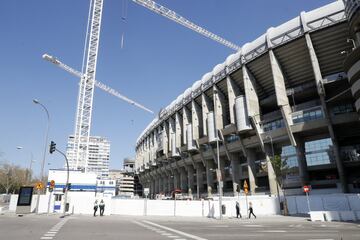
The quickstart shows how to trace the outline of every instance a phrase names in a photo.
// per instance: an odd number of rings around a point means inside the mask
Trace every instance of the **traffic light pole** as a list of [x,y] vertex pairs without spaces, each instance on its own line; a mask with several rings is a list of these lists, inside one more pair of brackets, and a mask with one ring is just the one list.
[[65,154],[61,151],[56,148],[55,147],[55,151],[59,152],[62,156],[63,155],[66,161],[67,169],[67,178],[65,188],[64,199],[64,203],[63,216],[61,217],[65,217],[66,210],[67,198],[68,189],[69,183],[69,165],[68,160]]
[[50,212],[50,208],[52,195],[52,190],[51,192],[49,187],[49,196],[48,205],[47,214],[51,213]]

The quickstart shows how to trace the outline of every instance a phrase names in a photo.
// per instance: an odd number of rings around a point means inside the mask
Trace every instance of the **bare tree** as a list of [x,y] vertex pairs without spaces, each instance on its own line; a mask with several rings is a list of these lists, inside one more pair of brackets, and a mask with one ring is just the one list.
[[6,194],[9,194],[10,190],[15,184],[13,173],[13,167],[9,164],[5,163],[0,166],[0,185],[2,189],[3,190],[4,190]]
[[20,187],[26,184],[26,169],[7,163],[3,163],[1,164],[0,165],[0,192],[4,192],[8,194],[12,192],[17,192]]

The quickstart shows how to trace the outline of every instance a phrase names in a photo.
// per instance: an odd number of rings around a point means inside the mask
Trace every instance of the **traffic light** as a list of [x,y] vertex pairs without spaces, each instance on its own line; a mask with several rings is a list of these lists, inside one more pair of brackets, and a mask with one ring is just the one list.
[[71,183],[68,183],[68,191],[72,190],[71,189]]
[[56,143],[52,141],[51,142],[49,151],[51,155],[56,149]]
[[56,181],[52,180],[51,179],[49,187],[52,189],[55,187],[55,182]]
[[238,192],[239,194],[240,190],[240,185],[238,185],[240,184],[236,185],[236,192]]

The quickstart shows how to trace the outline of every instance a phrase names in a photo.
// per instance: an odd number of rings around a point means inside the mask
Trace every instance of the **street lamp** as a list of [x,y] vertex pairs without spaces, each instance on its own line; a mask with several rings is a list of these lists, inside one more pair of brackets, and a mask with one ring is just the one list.
[[[47,109],[39,100],[35,99],[33,99],[33,103],[36,104],[40,105],[44,110],[46,112],[47,120],[47,124],[45,138],[45,144],[43,156],[41,167],[41,171],[40,175],[41,177],[41,181],[43,181],[44,173],[44,167],[45,163],[46,155],[48,140],[48,135],[50,123],[50,118],[49,113]],[[40,194],[40,193],[39,189],[37,195],[36,212],[39,213]]]
[[[29,171],[26,177],[26,181],[28,185],[29,184],[31,183],[32,175],[31,176],[32,168],[32,163],[36,162],[35,161],[34,159],[33,161],[33,155],[32,151],[29,150],[30,154],[30,160]],[[22,150],[23,148],[22,146],[18,146],[16,147],[18,150]]]
[[220,164],[219,147],[219,137],[216,119],[217,117],[217,96],[218,92],[217,89],[214,89],[213,92],[215,96],[214,111],[214,116],[215,114],[214,120],[215,130],[215,134],[217,149],[217,165],[219,177],[218,175],[218,183],[219,201],[219,212],[220,220],[221,220],[223,216],[222,215],[222,180]]

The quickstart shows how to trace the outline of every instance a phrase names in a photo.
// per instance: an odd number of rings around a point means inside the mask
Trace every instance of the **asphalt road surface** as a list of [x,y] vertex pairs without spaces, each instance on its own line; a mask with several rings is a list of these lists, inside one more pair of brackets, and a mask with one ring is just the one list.
[[77,215],[60,218],[56,215],[47,216],[45,215],[26,215],[22,217],[8,214],[9,215],[0,215],[0,239],[13,240],[46,240],[110,240],[117,239],[136,240],[140,239],[145,240],[167,240],[171,239],[178,240],[188,240],[251,239],[270,239],[283,240],[293,239],[318,240],[360,240],[360,223],[328,222],[309,222],[305,218],[289,217],[272,217],[252,219],[227,219],[221,220],[204,218],[168,217],[147,217],[113,216],[95,217],[84,215]]

